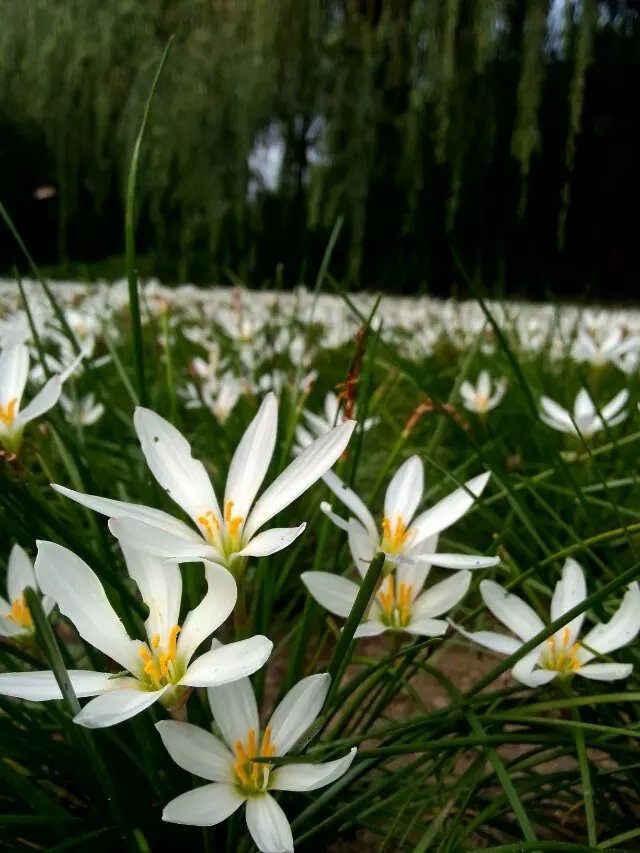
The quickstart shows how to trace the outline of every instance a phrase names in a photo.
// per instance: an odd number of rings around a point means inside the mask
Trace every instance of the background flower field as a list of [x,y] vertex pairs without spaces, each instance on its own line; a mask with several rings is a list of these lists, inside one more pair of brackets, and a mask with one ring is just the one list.
[[[472,569],[469,591],[447,616],[464,632],[502,630],[479,596],[480,581],[494,580],[528,602],[548,626],[551,598],[569,557],[577,561],[586,575],[587,599],[576,599],[554,620],[553,632],[584,611],[586,629],[611,619],[640,570],[637,558],[640,490],[637,481],[640,313],[566,307],[348,296],[335,281],[329,295],[322,275],[315,290],[258,294],[236,289],[165,288],[152,281],[140,289],[140,350],[130,347],[134,323],[126,285],[7,283],[0,288],[2,350],[26,339],[32,356],[27,400],[52,376],[74,366],[62,389],[64,402],[26,426],[21,444],[5,448],[0,464],[1,552],[8,557],[16,542],[34,559],[37,540],[51,540],[70,549],[93,568],[131,636],[141,636],[145,608],[104,518],[52,490],[50,484],[164,510],[176,517],[179,511],[150,474],[134,430],[134,407],[142,402],[181,431],[221,496],[234,449],[268,393],[277,395],[277,438],[266,481],[269,485],[312,437],[352,416],[360,424],[333,470],[364,502],[380,524],[387,487],[400,466],[415,455],[424,464],[425,484],[420,513],[487,470],[491,479],[467,511],[439,535],[438,554],[497,557],[497,566]],[[634,667],[628,678],[609,682],[567,676],[532,689],[510,677],[511,669],[544,635],[508,657],[480,649],[450,625],[443,636],[427,637],[394,631],[349,642],[358,624],[330,614],[308,594],[300,574],[316,571],[357,579],[347,535],[325,514],[349,515],[332,490],[320,480],[272,522],[282,528],[306,522],[306,530],[282,551],[248,560],[243,578],[247,622],[231,618],[215,634],[225,644],[244,636],[265,635],[275,644],[267,664],[251,678],[264,725],[276,703],[304,677],[328,671],[333,680],[319,718],[292,749],[310,761],[332,761],[358,750],[345,774],[318,792],[280,794],[298,849],[557,851],[634,850],[639,845],[638,640],[602,658]],[[116,726],[91,732],[72,722],[73,697],[63,702],[25,702],[0,696],[0,836],[7,849],[163,851],[181,845],[196,850],[252,850],[242,817],[201,829],[161,821],[165,804],[201,782],[173,763],[153,723],[171,718],[159,704]],[[44,610],[26,641],[5,638],[0,648],[2,671],[87,669],[117,674],[119,667],[82,639],[54,609],[49,632]],[[579,389],[588,391],[596,430],[582,432],[577,414],[566,414],[564,431],[541,419],[543,396],[572,413]],[[202,563],[182,563],[183,615],[201,600],[205,587]],[[188,721],[211,732],[212,717],[205,689],[195,688],[185,707]],[[375,595],[382,564],[375,558],[363,584]],[[428,587],[454,574],[433,560]],[[623,419],[614,423],[604,408],[618,394]],[[489,408],[483,370],[502,393]]]

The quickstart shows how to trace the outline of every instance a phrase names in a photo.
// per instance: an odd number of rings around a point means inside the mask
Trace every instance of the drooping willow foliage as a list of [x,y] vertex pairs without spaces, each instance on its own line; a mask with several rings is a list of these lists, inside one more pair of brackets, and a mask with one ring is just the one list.
[[[24,233],[48,261],[93,260],[121,252],[121,208],[130,153],[155,68],[169,35],[176,39],[154,103],[145,144],[140,185],[139,247],[164,278],[268,280],[282,261],[289,283],[312,274],[338,216],[345,217],[336,262],[350,282],[405,287],[443,272],[433,257],[452,244],[481,267],[489,247],[494,261],[516,227],[553,231],[546,249],[557,252],[566,237],[590,71],[598,44],[633,45],[637,27],[634,9],[590,0],[305,0],[121,0],[97,3],[84,0],[0,0],[0,166],[7,180],[2,194]],[[277,183],[264,186],[253,168],[252,151],[282,154]],[[552,172],[543,200],[530,200],[530,184]],[[32,198],[38,185],[52,185],[56,195],[43,203]],[[0,264],[9,266],[13,256],[4,252]]]

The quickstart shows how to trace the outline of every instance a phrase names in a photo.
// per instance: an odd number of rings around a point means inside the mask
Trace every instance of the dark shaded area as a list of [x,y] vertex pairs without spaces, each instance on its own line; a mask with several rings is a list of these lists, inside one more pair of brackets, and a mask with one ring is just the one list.
[[[636,198],[640,195],[640,102],[635,95],[640,63],[637,3],[600,3],[596,12],[573,164],[567,162],[567,143],[581,13],[570,22],[565,53],[540,51],[539,108],[534,110],[539,143],[524,160],[514,152],[527,17],[533,4],[515,1],[496,5],[504,32],[486,63],[478,67],[477,3],[460,2],[455,23],[455,75],[428,96],[430,59],[423,76],[416,76],[416,45],[430,35],[429,24],[416,31],[416,2],[328,4],[320,22],[283,1],[281,13],[292,26],[282,33],[271,113],[286,144],[280,188],[259,190],[252,202],[245,198],[249,172],[243,152],[226,172],[218,161],[231,156],[212,141],[211,170],[220,170],[220,202],[215,211],[186,202],[172,190],[186,180],[196,188],[188,190],[197,201],[199,173],[189,175],[189,162],[172,161],[165,174],[166,186],[145,187],[155,173],[154,147],[164,144],[151,123],[142,172],[138,242],[142,271],[169,281],[192,280],[202,284],[239,278],[254,286],[271,286],[277,275],[286,287],[314,278],[337,216],[344,216],[344,227],[330,266],[333,275],[350,286],[459,296],[467,293],[456,268],[454,253],[486,291],[496,295],[634,300],[637,294]],[[123,168],[130,136],[114,134],[125,114],[115,109],[113,156],[103,161],[99,193],[92,178],[93,163],[70,144],[54,152],[49,134],[13,104],[4,109],[0,93],[0,195],[34,257],[55,274],[85,277],[122,273]],[[169,109],[168,94],[185,46],[200,19],[178,15],[181,3],[168,2],[153,38],[160,49],[167,31],[179,33],[154,109],[155,121]],[[317,114],[326,117],[325,163],[310,164],[310,139]],[[15,263],[25,271],[23,259],[4,228],[0,231],[0,271],[8,274]],[[76,160],[77,187],[64,187],[60,150]],[[119,67],[118,92],[134,88],[135,56]],[[223,129],[234,124],[233,98],[216,117]],[[440,39],[448,20],[444,17],[432,23]],[[248,95],[239,88],[237,109]],[[255,134],[266,125],[256,119]],[[51,122],[66,121],[53,112]]]

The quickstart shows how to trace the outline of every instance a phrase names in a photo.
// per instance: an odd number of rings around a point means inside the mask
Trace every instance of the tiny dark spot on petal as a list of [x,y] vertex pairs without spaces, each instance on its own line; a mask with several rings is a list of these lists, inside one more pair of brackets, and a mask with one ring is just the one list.
[[160,437],[156,436],[155,435],[153,439],[154,443],[158,443],[159,442],[159,438]]

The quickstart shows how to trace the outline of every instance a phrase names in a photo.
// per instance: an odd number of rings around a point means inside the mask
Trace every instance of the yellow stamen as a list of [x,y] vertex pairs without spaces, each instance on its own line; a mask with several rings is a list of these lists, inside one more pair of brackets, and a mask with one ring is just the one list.
[[32,618],[24,596],[24,594],[21,598],[15,599],[12,603],[11,611],[5,614],[6,618],[21,626],[21,627],[29,629],[33,627]]
[[15,417],[17,402],[17,398],[13,397],[6,406],[7,407],[0,405],[0,420],[7,426],[11,425]]
[[247,754],[249,758],[255,757],[256,753],[256,734],[253,728],[248,731],[248,743]]
[[[172,676],[170,666],[175,660],[177,648],[177,637],[181,630],[180,626],[175,625],[171,630],[168,640],[166,652],[159,655],[154,655],[146,645],[140,647],[138,653],[145,662],[144,671],[149,677],[155,686],[161,686],[162,679],[170,680]],[[159,649],[161,639],[159,634],[154,634],[151,639],[151,645],[154,650]]]
[[261,747],[260,754],[263,757],[271,757],[274,753],[275,749],[275,745],[271,744],[271,727],[267,726],[265,730]]
[[254,762],[252,765],[252,769],[251,773],[252,779],[254,786],[258,786],[259,775],[261,771],[261,768],[259,764]]
[[242,742],[238,740],[234,744],[234,750],[238,759],[238,761],[244,764],[248,761],[248,757],[244,749]]
[[239,761],[234,766],[234,770],[243,785],[249,786],[249,779],[246,772],[244,768],[244,763]]
[[196,521],[204,530],[205,535],[209,542],[213,542],[220,528],[220,522],[212,510],[208,510],[208,511],[197,517]]
[[225,504],[224,517],[228,532],[231,537],[236,537],[240,526],[245,519],[241,516],[232,516],[234,501],[229,499]]
[[382,549],[391,553],[395,553],[400,550],[410,535],[410,532],[403,520],[402,517],[398,516],[395,525],[393,529],[391,520],[387,517],[383,518],[382,525],[383,538],[382,543]]
[[154,648],[158,648],[160,641],[160,635],[158,634],[153,635],[151,642],[153,647]]

